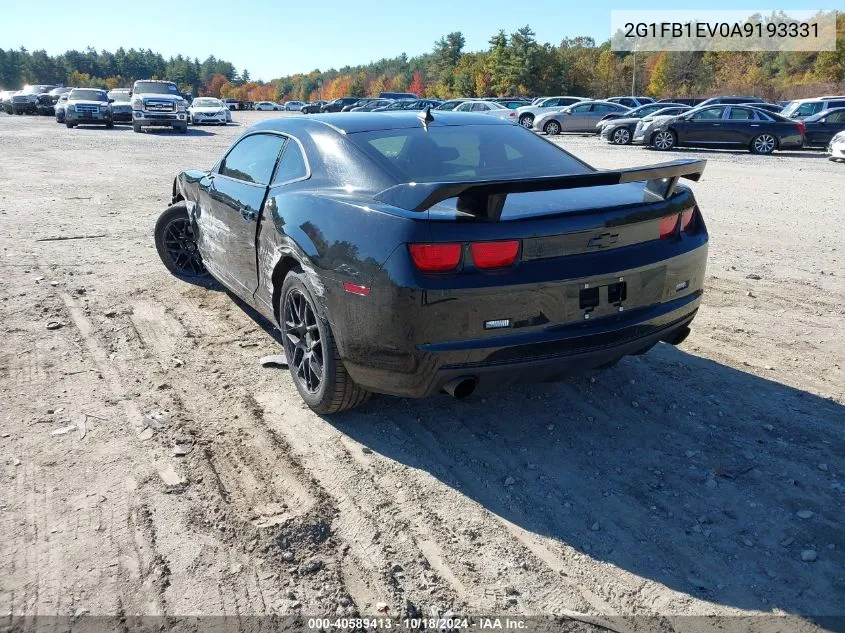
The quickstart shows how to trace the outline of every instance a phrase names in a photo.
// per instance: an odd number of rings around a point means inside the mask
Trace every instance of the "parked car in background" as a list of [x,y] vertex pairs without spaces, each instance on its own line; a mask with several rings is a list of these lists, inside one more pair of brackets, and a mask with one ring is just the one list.
[[370,97],[364,97],[366,98],[361,98],[354,102],[348,105],[344,106],[341,110],[342,112],[346,112],[350,111],[354,108],[358,107],[362,107],[374,101],[378,101],[378,98]]
[[554,135],[564,132],[595,132],[597,123],[604,115],[614,112],[627,112],[631,109],[614,102],[596,100],[579,102],[564,109],[539,115],[534,121],[534,129],[550,135]]
[[232,98],[226,98],[222,100],[231,111],[244,109],[242,104],[239,100]]
[[653,98],[641,96],[621,96],[617,97],[612,97],[604,100],[610,102],[617,103],[632,109],[637,108],[643,105],[650,104],[656,102]]
[[331,113],[340,112],[346,105],[351,105],[360,99],[357,97],[343,97],[334,100],[323,105],[320,111],[326,113]]
[[395,100],[400,99],[419,99],[419,96],[417,94],[408,92],[392,92],[386,91],[379,93],[378,97],[384,99],[391,99]]
[[498,99],[494,99],[490,101],[499,104],[507,108],[512,110],[516,110],[517,108],[526,106],[530,104],[524,100]]
[[354,107],[349,111],[358,112],[367,112],[390,105],[395,100],[389,99],[370,99],[365,104],[358,106]]
[[68,87],[57,87],[52,90],[48,93],[51,98],[52,103],[55,105],[58,101],[59,97],[70,92],[72,88]]
[[770,112],[779,113],[782,111],[783,107],[777,104],[771,103],[762,102],[760,103],[754,102],[747,105],[763,110]]
[[702,101],[697,105],[704,106],[722,104],[742,104],[765,103],[765,102],[762,98],[750,96],[715,96]]
[[139,80],[134,82],[132,91],[133,127],[134,132],[139,133],[146,127],[169,127],[182,133],[187,133],[188,123],[187,119],[186,104],[176,84],[172,82],[156,80]]
[[517,115],[516,110],[508,108],[496,102],[479,100],[468,100],[461,104],[452,111],[457,112],[470,112],[492,116],[517,123]]
[[421,110],[426,107],[435,108],[442,102],[430,99],[402,99],[391,102],[389,105],[373,109],[372,112],[380,112],[384,111],[389,112],[407,110]]
[[627,111],[617,112],[611,112],[604,115],[599,121],[597,127],[605,122],[620,118],[642,118],[651,114],[663,108],[678,107],[686,107],[679,103],[652,103],[633,108]]
[[[661,116],[674,116],[691,109],[690,106],[678,104],[671,106],[667,104],[651,104],[633,110],[619,118],[601,120],[597,125],[601,138],[613,144],[622,145],[631,144],[636,127],[640,120],[650,115]],[[652,105],[659,109],[654,110]]]
[[53,85],[27,85],[22,89],[11,97],[11,101],[12,111],[16,114],[53,114],[54,112],[52,99],[49,92],[57,87]]
[[226,125],[229,120],[231,112],[224,102],[219,99],[208,97],[196,97],[188,109],[189,120],[194,125],[209,124]]
[[320,113],[321,109],[327,102],[322,100],[319,100],[312,103],[307,104],[301,108],[300,112],[304,114],[311,114]]
[[11,100],[13,95],[17,93],[17,91],[9,90],[4,91],[0,91],[0,110],[5,112],[8,114],[13,114],[12,102]]
[[363,404],[373,391],[404,397],[426,397],[443,391],[461,399],[477,390],[498,393],[510,383],[559,381],[572,372],[610,366],[629,354],[643,354],[662,341],[677,345],[689,335],[703,292],[709,238],[700,207],[689,187],[676,186],[677,178],[700,179],[706,161],[692,160],[625,169],[597,170],[556,145],[492,117],[445,112],[403,113],[274,118],[252,127],[209,169],[178,173],[172,185],[172,203],[157,220],[153,236],[162,263],[172,274],[188,280],[210,275],[279,329],[293,384],[308,407],[320,414],[334,414]]
[[833,137],[828,145],[826,151],[830,160],[833,161],[845,161],[845,132],[840,132]]
[[131,100],[131,90],[127,89],[116,89],[108,92],[108,97],[112,102],[111,107],[113,122],[131,123],[133,118]]
[[833,137],[839,133],[845,130],[845,107],[824,110],[803,120],[805,131],[805,146],[810,147],[824,147],[828,145]]
[[443,102],[435,108],[435,110],[442,111],[452,111],[463,103],[471,99],[467,98],[460,98],[454,99],[447,100]]
[[845,96],[828,96],[819,98],[793,100],[786,105],[781,112],[781,114],[790,118],[799,119],[803,119],[823,111],[834,108],[845,107]]
[[561,110],[561,109],[587,99],[581,97],[565,96],[558,96],[544,98],[534,104],[517,108],[517,119],[520,125],[529,129],[533,127],[534,121],[537,116],[544,113]]
[[278,111],[284,109],[281,105],[277,103],[269,101],[259,101],[254,103],[253,109],[259,111]]
[[61,124],[65,123],[65,111],[67,104],[69,93],[63,93],[59,98],[54,108],[54,112],[55,118],[57,123]]
[[73,128],[79,125],[104,125],[108,128],[114,128],[109,98],[104,90],[85,88],[74,88],[68,95],[65,110],[64,120],[67,128]]
[[284,108],[285,111],[301,111],[306,104],[300,101],[289,101],[285,103]]
[[695,107],[705,100],[701,98],[665,98],[663,99],[659,99],[656,103],[676,103],[690,106]]
[[[742,147],[756,154],[771,154],[774,150],[799,149],[804,145],[804,127],[802,122],[792,120],[778,114],[766,112],[749,106],[733,105],[700,106],[675,117],[659,117],[654,119],[655,125],[647,142],[657,150],[665,151],[680,146],[731,148]],[[640,132],[639,128],[635,133],[635,139]]]

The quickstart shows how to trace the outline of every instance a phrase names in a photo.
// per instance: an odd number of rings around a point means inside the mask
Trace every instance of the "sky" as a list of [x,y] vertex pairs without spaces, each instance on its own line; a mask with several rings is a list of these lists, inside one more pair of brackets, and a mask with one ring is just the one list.
[[[119,47],[150,49],[167,57],[178,54],[202,60],[211,55],[232,62],[239,70],[248,69],[252,79],[268,80],[290,74],[366,63],[405,52],[410,57],[431,51],[435,40],[456,29],[465,35],[467,52],[485,49],[491,36],[503,28],[508,34],[528,23],[539,41],[557,44],[565,37],[593,36],[599,44],[610,36],[610,9],[666,9],[666,2],[625,2],[603,6],[580,3],[565,4],[557,0],[400,0],[375,2],[371,0],[319,0],[313,3],[301,0],[142,0],[138,2],[76,2],[65,0],[18,0],[4,3],[0,16],[0,48],[44,49],[51,55],[89,46],[113,51]],[[845,0],[790,1],[787,5],[749,8],[749,12],[768,13],[778,8],[845,10]],[[707,9],[737,9],[737,1],[709,0]]]

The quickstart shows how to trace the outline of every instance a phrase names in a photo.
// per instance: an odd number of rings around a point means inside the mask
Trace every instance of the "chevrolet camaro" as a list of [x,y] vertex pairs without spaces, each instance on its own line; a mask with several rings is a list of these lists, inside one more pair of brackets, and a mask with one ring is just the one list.
[[317,413],[330,414],[358,406],[373,392],[419,398],[443,391],[461,399],[476,390],[498,389],[518,381],[552,381],[577,371],[610,366],[626,355],[644,353],[661,341],[676,345],[686,337],[701,300],[709,236],[692,191],[677,180],[699,180],[705,161],[687,160],[619,170],[597,170],[540,136],[492,116],[424,110],[420,112],[331,114],[266,120],[245,131],[211,169],[183,171],[172,184],[172,204],[157,220],[154,243],[165,266],[176,276],[189,279],[210,275],[279,328],[292,379],[303,400]]

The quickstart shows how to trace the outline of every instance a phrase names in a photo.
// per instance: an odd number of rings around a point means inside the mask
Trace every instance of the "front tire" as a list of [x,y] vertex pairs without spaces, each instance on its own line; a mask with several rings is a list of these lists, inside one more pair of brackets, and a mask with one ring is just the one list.
[[306,277],[300,269],[295,268],[288,274],[283,283],[278,314],[283,335],[283,343],[292,379],[303,401],[315,412],[322,415],[337,413],[355,408],[367,401],[372,394],[353,382],[342,362],[329,324],[320,314],[306,282]]
[[652,138],[652,146],[659,151],[667,151],[673,149],[677,142],[677,138],[675,134],[672,130],[662,130],[655,133]]
[[66,122],[66,127],[70,129],[74,128],[75,126],[76,125],[70,122]]
[[547,122],[544,126],[543,131],[548,135],[558,135],[561,131],[561,124],[554,120],[552,120]]
[[202,262],[192,224],[183,201],[170,207],[162,213],[156,223],[154,231],[156,249],[163,264],[174,276],[185,279],[195,279],[208,276],[208,272]]
[[109,129],[113,129],[114,127],[114,122],[112,121],[108,121],[110,122],[106,123],[106,128]]
[[620,145],[625,145],[630,144],[632,138],[631,133],[629,129],[625,127],[621,127],[614,130],[611,136],[613,144]]
[[185,124],[176,128],[180,134],[186,134],[188,130],[188,126],[186,122]]
[[777,141],[773,135],[766,133],[755,136],[750,143],[750,151],[755,154],[767,155],[772,153],[776,149]]
[[136,133],[141,133],[142,131],[142,126],[138,123],[133,123],[133,131]]

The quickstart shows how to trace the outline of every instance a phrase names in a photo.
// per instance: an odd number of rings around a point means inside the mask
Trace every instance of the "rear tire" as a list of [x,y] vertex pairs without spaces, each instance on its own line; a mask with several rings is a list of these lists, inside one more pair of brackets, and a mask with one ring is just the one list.
[[305,275],[299,268],[294,268],[286,277],[283,283],[278,311],[284,347],[292,379],[303,401],[316,413],[326,415],[346,411],[361,405],[370,398],[371,393],[355,384],[343,365],[330,326],[320,313],[309,289]]
[[526,114],[519,117],[519,124],[528,129],[533,128],[534,116],[529,114]]
[[766,133],[755,136],[751,141],[749,149],[754,154],[766,155],[770,154],[777,148],[777,140],[773,135]]
[[163,264],[174,276],[185,279],[196,279],[208,276],[208,272],[203,264],[197,245],[192,225],[184,201],[171,206],[161,214],[155,225],[154,234],[156,249]]

